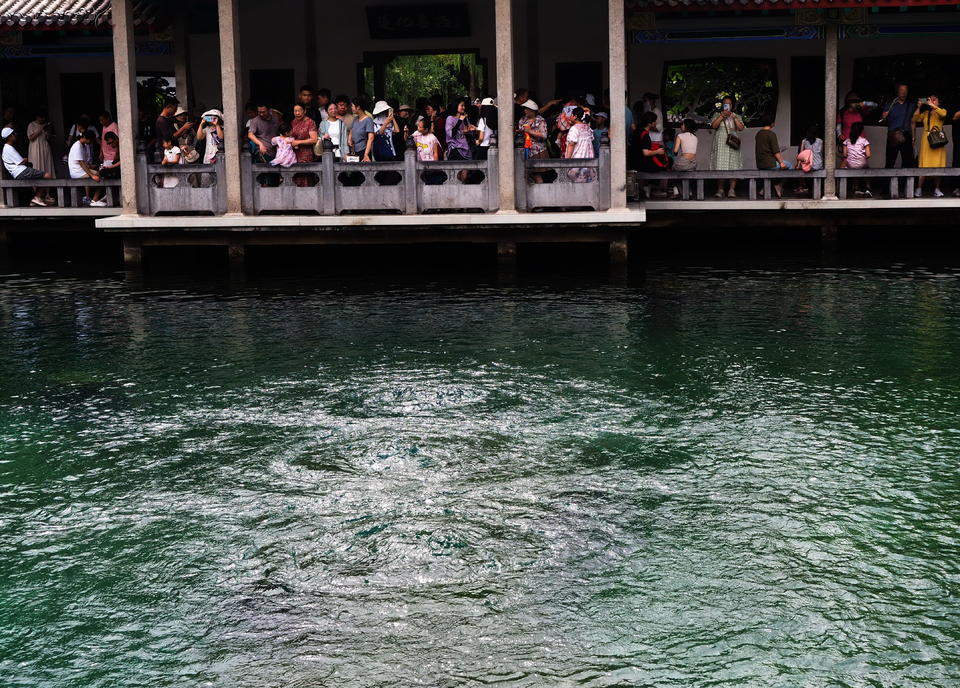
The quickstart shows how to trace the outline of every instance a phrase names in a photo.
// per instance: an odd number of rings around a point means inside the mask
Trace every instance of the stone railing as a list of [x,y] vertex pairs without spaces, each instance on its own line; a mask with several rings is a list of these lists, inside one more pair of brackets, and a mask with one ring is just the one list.
[[244,187],[244,212],[253,215],[268,213],[307,213],[319,215],[446,212],[465,210],[490,212],[498,209],[497,162],[496,149],[491,147],[488,160],[421,162],[414,148],[405,151],[403,160],[394,162],[347,163],[335,161],[332,151],[326,151],[318,163],[299,164],[286,168],[252,162],[250,154],[244,154],[242,160]]
[[108,204],[113,207],[118,206],[118,190],[120,186],[120,179],[106,179],[96,182],[88,179],[14,180],[6,178],[0,179],[0,207],[6,208],[29,207],[33,187],[55,189],[57,198],[57,208],[77,208],[82,207],[81,200],[85,194],[84,188],[106,188]]
[[[664,170],[663,172],[649,173],[635,172],[639,187],[648,187],[655,192],[661,183],[666,182],[667,187],[678,186],[681,200],[704,200],[713,190],[707,190],[706,183],[712,181],[718,184],[725,180],[734,179],[747,184],[746,199],[757,200],[762,192],[763,199],[773,199],[772,188],[775,183],[787,181],[798,182],[809,182],[809,198],[818,199],[822,197],[823,181],[827,174],[822,170],[807,173],[795,170],[738,170],[734,171],[700,170],[682,172],[678,171]],[[740,198],[744,196],[742,188],[738,192]]]
[[[837,185],[837,194],[840,199],[847,199],[849,195],[849,180],[857,180],[864,182],[860,185],[869,188],[873,185],[874,180],[883,180],[879,184],[884,192],[892,199],[900,199],[900,180],[904,181],[904,197],[913,198],[916,187],[916,182],[919,177],[929,178],[934,177],[940,178],[947,177],[960,178],[960,168],[908,168],[886,169],[868,169],[836,169]],[[878,189],[874,187],[870,190],[875,193]]]
[[139,154],[137,160],[139,171],[137,178],[137,200],[139,213],[143,215],[197,213],[219,215],[226,211],[226,197],[225,184],[220,183],[224,177],[223,155],[219,156],[217,162],[209,165],[199,164],[170,165],[148,164],[145,155]]
[[527,158],[522,148],[515,148],[515,177],[517,210],[530,211],[546,209],[579,209],[588,208],[598,211],[608,210],[610,206],[610,145],[603,143],[599,158],[578,159]]

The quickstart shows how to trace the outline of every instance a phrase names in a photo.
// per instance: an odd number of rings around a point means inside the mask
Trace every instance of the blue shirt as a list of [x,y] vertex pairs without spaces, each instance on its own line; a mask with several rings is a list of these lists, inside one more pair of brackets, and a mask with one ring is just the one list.
[[911,128],[912,120],[915,108],[915,104],[909,101],[900,102],[895,99],[888,109],[887,124],[889,130],[908,130]]
[[628,106],[625,110],[625,122],[626,134],[629,142],[632,133],[632,128],[634,120],[633,110]]

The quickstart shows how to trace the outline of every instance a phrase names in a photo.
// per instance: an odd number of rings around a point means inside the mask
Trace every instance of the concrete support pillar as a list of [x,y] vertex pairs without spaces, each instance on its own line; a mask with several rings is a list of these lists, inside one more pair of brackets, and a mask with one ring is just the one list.
[[125,238],[122,243],[123,251],[123,259],[125,268],[129,270],[138,270],[142,268],[143,262],[143,250],[142,243],[139,239],[133,238]]
[[609,64],[610,122],[609,129],[611,164],[611,199],[610,210],[615,211],[626,209],[627,152],[626,147],[627,138],[625,113],[626,105],[626,41],[624,0],[609,0]]
[[515,126],[513,111],[514,74],[513,27],[513,0],[495,0],[496,71],[497,75],[497,103],[499,110],[497,140],[498,147],[500,212],[516,212],[515,185],[514,137],[513,133]]
[[137,103],[136,78],[136,61],[133,24],[132,0],[115,0],[112,4],[114,67],[115,74],[117,107],[116,119],[119,131],[119,157],[123,173],[121,177],[120,204],[123,214],[137,214],[136,147]]
[[227,250],[230,271],[234,274],[241,274],[245,271],[246,265],[246,245],[238,241],[234,241],[228,245]]
[[173,36],[174,40],[174,69],[175,73],[177,97],[181,105],[188,110],[192,110],[195,104],[193,98],[192,86],[190,78],[191,74],[189,66],[190,58],[189,34],[185,14],[180,11],[175,11],[174,18]]
[[242,214],[242,190],[240,153],[243,142],[238,140],[242,132],[241,122],[240,89],[242,75],[240,62],[239,39],[238,0],[218,0],[219,31],[223,109],[225,126],[225,160],[226,214]]
[[837,121],[838,49],[838,24],[828,21],[825,27],[826,42],[825,55],[825,107],[824,130],[824,166],[826,175],[823,196],[827,200],[837,200],[837,184],[835,175],[837,158],[837,147],[836,126]]
[[609,244],[609,249],[610,263],[612,267],[621,268],[626,266],[628,262],[628,242],[626,236],[624,236],[611,240]]

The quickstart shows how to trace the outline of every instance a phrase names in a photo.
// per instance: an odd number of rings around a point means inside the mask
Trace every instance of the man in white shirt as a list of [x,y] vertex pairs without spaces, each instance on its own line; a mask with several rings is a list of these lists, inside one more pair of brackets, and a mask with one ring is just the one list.
[[[0,133],[0,138],[3,142],[2,161],[7,173],[15,180],[26,180],[51,179],[53,175],[34,168],[27,159],[23,158],[15,147],[17,137],[12,127],[4,127]],[[45,207],[49,204],[39,197],[38,188],[34,186],[34,196],[29,203],[34,206]]]
[[[87,132],[82,132],[80,136],[72,145],[68,155],[68,167],[71,179],[90,179],[96,182],[100,182],[101,178],[97,169],[93,166],[90,145],[91,141],[90,136]],[[91,191],[91,187],[86,187],[86,193],[85,202],[88,198],[90,207],[105,207],[109,204],[105,201],[105,191],[101,188],[96,188]]]

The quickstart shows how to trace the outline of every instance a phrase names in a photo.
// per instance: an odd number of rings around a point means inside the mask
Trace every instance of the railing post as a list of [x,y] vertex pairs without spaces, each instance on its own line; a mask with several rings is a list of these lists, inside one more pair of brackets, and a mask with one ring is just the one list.
[[[527,211],[527,191],[526,186],[528,182],[527,177],[525,151],[523,148],[514,148],[514,166],[515,194],[515,209],[519,211]],[[501,202],[503,200],[501,195]]]
[[135,168],[136,166],[136,187],[137,209],[138,213],[144,215],[151,215],[151,181],[148,174],[147,158],[145,153],[139,153],[136,156]]
[[328,148],[324,150],[321,161],[323,165],[321,179],[321,191],[320,193],[322,201],[321,215],[336,215],[335,201],[336,195],[336,181],[334,168],[335,158],[333,150]]
[[214,164],[215,171],[214,202],[214,215],[223,215],[226,211],[226,190],[224,180],[226,172],[225,162],[222,155],[217,155]]
[[417,172],[417,152],[415,147],[408,147],[404,154],[404,171],[403,175],[404,187],[404,214],[417,214],[419,211],[418,192],[419,182]]
[[[241,187],[243,191],[241,194],[241,206],[243,214],[257,214],[257,204],[255,196],[256,192],[252,164],[252,157],[249,151],[245,150],[241,153],[240,165]],[[224,204],[226,210],[227,206],[226,180],[225,177],[220,185],[224,187]],[[223,171],[226,172],[225,166]]]
[[597,185],[599,196],[597,210],[605,211],[611,209],[611,195],[616,191],[612,189],[611,180],[612,171],[611,146],[606,142],[601,144],[598,165],[598,185]]
[[500,197],[499,188],[499,147],[495,143],[488,147],[488,153],[486,169],[487,181],[487,206],[486,210],[489,212],[496,212],[499,208]]

